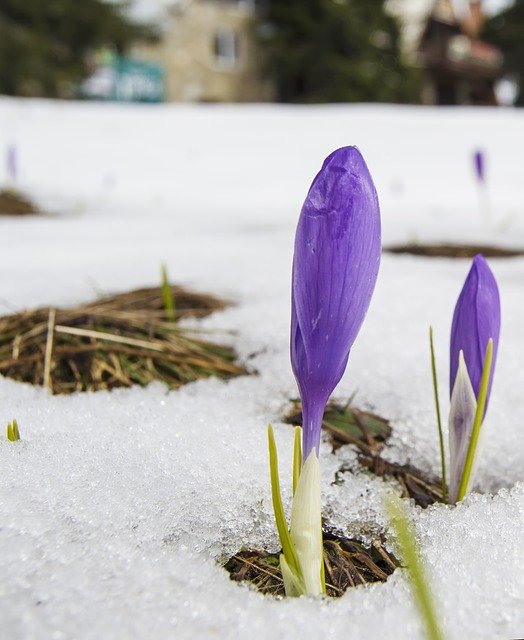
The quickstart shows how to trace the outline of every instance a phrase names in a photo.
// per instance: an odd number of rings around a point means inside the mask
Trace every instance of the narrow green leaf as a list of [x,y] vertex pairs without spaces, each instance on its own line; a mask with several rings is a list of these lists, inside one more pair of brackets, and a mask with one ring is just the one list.
[[18,425],[16,419],[12,420],[14,421],[8,423],[7,426],[7,436],[8,440],[12,441],[16,441],[20,440],[20,435]]
[[277,453],[272,424],[268,425],[268,435],[269,457],[270,470],[271,490],[273,506],[277,529],[285,558],[290,569],[301,579],[302,577],[300,566],[296,552],[290,536],[283,508],[280,490],[280,484],[278,470],[278,464]]
[[472,471],[482,423],[486,401],[491,370],[493,346],[493,341],[490,337],[486,350],[480,388],[477,403],[477,407],[473,424],[473,427],[458,493],[456,502],[460,502],[466,494]]
[[299,480],[302,463],[301,436],[301,427],[297,426],[294,431],[294,443],[293,466],[293,482],[292,486],[293,492],[294,497],[296,489]]
[[409,522],[403,505],[398,497],[388,496],[386,505],[391,521],[391,525],[395,532],[397,537],[402,556],[407,566],[409,573],[413,595],[420,614],[426,627],[428,640],[444,640],[439,624],[431,592],[425,574],[424,567],[417,549],[415,534]]
[[442,425],[439,399],[438,392],[438,385],[433,338],[433,330],[431,326],[429,328],[429,335],[433,386],[436,411],[439,440],[441,464],[441,483],[442,499],[444,503],[447,503],[447,490],[446,467],[443,432]]
[[168,320],[175,321],[175,311],[174,302],[171,289],[168,278],[166,264],[161,264],[162,294],[164,306]]

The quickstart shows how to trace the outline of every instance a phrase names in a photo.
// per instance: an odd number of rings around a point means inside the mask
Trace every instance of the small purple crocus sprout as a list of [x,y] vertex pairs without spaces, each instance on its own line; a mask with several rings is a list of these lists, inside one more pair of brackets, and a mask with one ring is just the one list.
[[17,148],[14,144],[10,144],[7,148],[6,153],[6,171],[9,184],[14,184],[17,182],[18,174]]
[[345,371],[350,351],[366,314],[374,288],[379,268],[381,249],[380,213],[377,195],[371,176],[362,156],[356,147],[345,147],[335,151],[327,157],[311,186],[301,212],[296,233],[293,263],[292,287],[291,362],[302,400],[303,428],[303,459],[304,463],[313,449],[318,457],[322,417],[329,397]]
[[475,454],[469,451],[480,393],[486,355],[490,341],[492,342],[492,355],[483,414],[479,420],[483,420],[487,409],[498,348],[500,329],[500,303],[498,287],[495,278],[483,256],[479,254],[474,259],[455,308],[452,324],[450,346],[450,392],[451,396],[449,421],[450,471],[449,502],[453,504],[463,497],[473,479],[473,472],[466,478],[467,486],[462,482],[468,456]]
[[486,178],[486,156],[484,152],[478,149],[474,152],[473,157],[474,169],[477,186],[479,194],[479,201],[481,213],[486,222],[490,222],[492,216],[491,207]]
[[475,174],[477,179],[479,183],[484,184],[485,182],[485,159],[484,154],[482,150],[476,150],[474,153],[474,162]]

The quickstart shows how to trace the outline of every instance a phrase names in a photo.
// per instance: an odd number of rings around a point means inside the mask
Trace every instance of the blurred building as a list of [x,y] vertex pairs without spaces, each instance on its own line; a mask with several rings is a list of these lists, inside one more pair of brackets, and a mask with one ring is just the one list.
[[496,105],[495,84],[503,75],[503,57],[499,49],[478,39],[485,20],[481,0],[471,0],[467,12],[458,14],[451,0],[387,0],[387,9],[400,20],[402,27],[403,49],[406,60],[420,68],[423,76],[421,100],[424,104],[447,105]]
[[255,39],[255,25],[256,13],[260,3],[255,0],[173,0],[165,2],[160,27],[160,38],[157,44],[137,44],[131,53],[139,58],[162,64],[164,70],[165,88],[165,99],[169,101],[186,102],[234,102],[267,101],[273,97],[272,84],[262,76],[261,55]]

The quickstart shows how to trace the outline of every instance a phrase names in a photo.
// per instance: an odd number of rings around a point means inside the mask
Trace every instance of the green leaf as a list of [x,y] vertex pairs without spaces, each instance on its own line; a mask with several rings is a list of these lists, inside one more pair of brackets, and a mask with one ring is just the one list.
[[16,419],[12,420],[14,421],[8,423],[7,426],[7,437],[9,441],[16,441],[20,440],[20,435],[18,425]]
[[175,313],[174,302],[171,289],[168,278],[166,264],[161,264],[162,293],[164,308],[168,319],[174,322],[175,320]]
[[289,533],[281,499],[277,453],[272,424],[268,425],[268,442],[272,501],[277,529],[281,544],[284,556],[289,567],[298,578],[302,581],[302,575],[297,555]]
[[402,556],[407,566],[409,573],[413,595],[420,614],[426,627],[428,640],[444,640],[439,624],[431,592],[426,578],[423,564],[418,553],[415,534],[410,524],[400,498],[389,495],[386,504],[391,521],[391,525],[395,532],[397,537]]
[[294,433],[294,444],[293,467],[293,483],[292,488],[294,497],[296,489],[299,480],[302,463],[301,435],[301,427],[296,427]]
[[284,583],[286,594],[289,597],[297,597],[304,594],[304,587],[301,581],[295,573],[289,566],[284,554],[280,554],[280,567]]
[[437,423],[439,437],[439,441],[441,462],[441,481],[442,499],[446,504],[448,499],[447,494],[446,463],[445,459],[444,442],[439,401],[438,390],[438,385],[433,338],[433,330],[430,325],[429,330],[430,351],[433,387],[436,411]]
[[457,502],[460,502],[464,497],[467,491],[472,471],[482,423],[486,401],[491,370],[493,346],[493,340],[490,338],[486,349],[483,369],[479,393],[477,401],[477,409],[475,415],[472,432],[460,485],[457,497]]

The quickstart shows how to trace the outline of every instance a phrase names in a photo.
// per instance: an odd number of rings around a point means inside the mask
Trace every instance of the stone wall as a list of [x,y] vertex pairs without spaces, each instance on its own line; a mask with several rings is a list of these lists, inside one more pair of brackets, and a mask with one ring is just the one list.
[[193,0],[174,4],[166,16],[165,24],[161,25],[162,37],[157,45],[145,47],[135,47],[134,53],[140,57],[161,62],[165,68],[166,100],[180,102],[247,102],[270,101],[273,96],[272,84],[262,77],[262,59],[254,37],[255,21],[255,10],[252,2],[225,0]]

